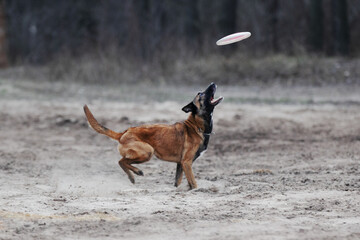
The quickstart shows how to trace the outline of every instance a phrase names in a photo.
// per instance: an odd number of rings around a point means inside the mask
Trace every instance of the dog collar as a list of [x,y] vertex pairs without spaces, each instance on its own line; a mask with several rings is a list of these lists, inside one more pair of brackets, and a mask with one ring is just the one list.
[[212,132],[210,133],[204,133],[202,134],[210,136],[211,135],[216,133]]
[[198,128],[198,132],[203,133],[201,134],[210,136],[212,134],[216,134],[214,132],[206,133],[201,130],[203,129]]

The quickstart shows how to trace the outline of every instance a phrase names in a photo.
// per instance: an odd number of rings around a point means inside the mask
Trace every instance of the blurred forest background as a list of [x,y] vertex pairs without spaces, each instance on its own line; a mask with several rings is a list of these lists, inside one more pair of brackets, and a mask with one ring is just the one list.
[[[182,82],[197,84],[206,83],[213,81],[225,84],[251,84],[252,82],[320,85],[337,83],[360,84],[360,0],[187,0],[74,0],[70,1],[30,0],[0,0],[0,65],[6,69],[12,69],[13,77],[23,75],[28,77],[49,79],[53,81],[81,81],[93,83],[135,83],[143,82],[176,84]],[[220,47],[215,45],[216,41],[225,35],[242,31],[251,31],[251,38],[235,44]]]

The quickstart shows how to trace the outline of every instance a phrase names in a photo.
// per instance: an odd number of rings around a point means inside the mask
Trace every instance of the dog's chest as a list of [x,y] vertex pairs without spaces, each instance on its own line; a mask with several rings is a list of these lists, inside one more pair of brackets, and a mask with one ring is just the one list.
[[194,161],[201,156],[206,152],[210,137],[209,135],[204,135],[204,140],[203,142],[199,147],[196,153],[193,161]]

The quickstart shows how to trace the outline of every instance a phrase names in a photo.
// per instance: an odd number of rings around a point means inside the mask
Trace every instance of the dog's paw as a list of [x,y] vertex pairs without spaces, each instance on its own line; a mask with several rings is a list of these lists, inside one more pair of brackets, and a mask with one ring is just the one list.
[[135,179],[133,177],[129,177],[130,182],[134,184],[135,184]]

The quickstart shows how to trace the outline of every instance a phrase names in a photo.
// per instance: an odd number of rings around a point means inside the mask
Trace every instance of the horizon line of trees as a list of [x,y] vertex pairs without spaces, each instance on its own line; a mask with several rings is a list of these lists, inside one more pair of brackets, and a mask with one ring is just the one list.
[[[214,52],[229,54],[236,51],[241,51],[253,54],[281,53],[296,54],[297,49],[305,49],[306,51],[326,55],[356,56],[360,51],[360,9],[360,0],[300,0],[296,1],[280,0],[223,0],[219,1],[199,0],[102,0],[47,1],[43,0],[0,0],[0,65],[7,61],[11,63],[22,62],[42,64],[65,52],[74,57],[92,51],[103,51],[115,48],[120,50],[124,54],[137,59],[150,60],[158,54],[166,52],[170,56],[181,56],[185,54],[204,55]],[[220,48],[215,46],[216,39],[238,31],[251,31],[253,36],[244,43],[231,45]]]

